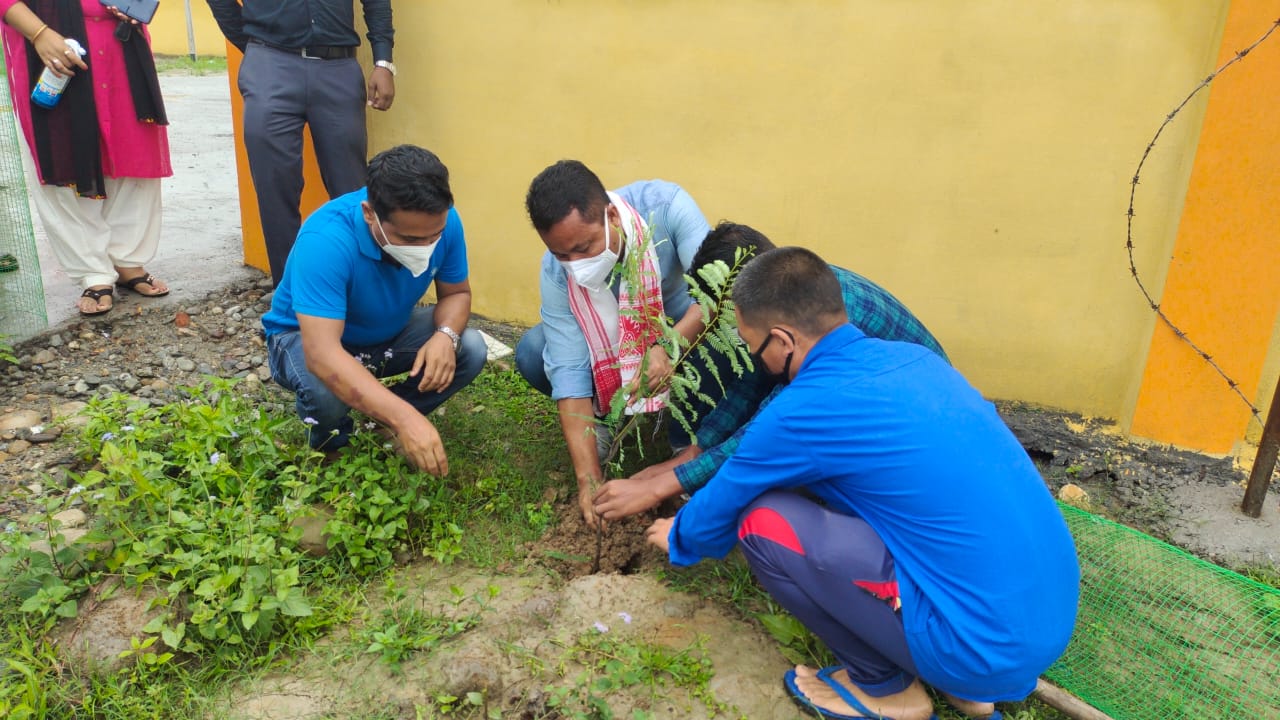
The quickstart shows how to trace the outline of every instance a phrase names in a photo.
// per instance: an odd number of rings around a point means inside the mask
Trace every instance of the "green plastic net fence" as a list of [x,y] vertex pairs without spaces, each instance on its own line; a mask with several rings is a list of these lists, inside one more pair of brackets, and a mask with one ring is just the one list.
[[1075,633],[1065,654],[1044,676],[1117,720],[1183,720],[1280,718],[1280,591],[1202,560],[1154,538],[1079,509],[1059,503],[1076,542],[1082,573],[1081,600]]
[[20,340],[47,328],[45,297],[33,230],[22,161],[21,139],[7,84],[7,73],[0,72],[0,335]]

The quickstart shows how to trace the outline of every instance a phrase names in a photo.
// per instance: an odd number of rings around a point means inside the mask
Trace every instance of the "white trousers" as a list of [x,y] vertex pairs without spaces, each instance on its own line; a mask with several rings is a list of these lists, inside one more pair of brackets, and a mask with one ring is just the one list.
[[83,289],[95,286],[112,285],[117,279],[116,267],[126,268],[141,267],[153,259],[158,247],[161,230],[161,178],[105,178],[106,199],[91,199],[78,196],[73,188],[39,184],[30,151],[23,153],[34,205],[55,257],[67,275]]

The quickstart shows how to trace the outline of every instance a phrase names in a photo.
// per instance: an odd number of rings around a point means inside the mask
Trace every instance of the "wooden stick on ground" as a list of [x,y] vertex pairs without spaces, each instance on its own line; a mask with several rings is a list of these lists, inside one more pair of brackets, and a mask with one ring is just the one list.
[[1110,716],[1098,710],[1075,696],[1043,679],[1039,679],[1035,692],[1040,700],[1067,715],[1074,720],[1113,720]]

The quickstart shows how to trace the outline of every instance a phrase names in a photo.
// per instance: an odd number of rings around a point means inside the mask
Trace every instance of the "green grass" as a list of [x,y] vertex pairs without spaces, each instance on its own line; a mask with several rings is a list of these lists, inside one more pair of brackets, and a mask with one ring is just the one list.
[[[377,435],[361,427],[348,450],[329,466],[305,446],[307,427],[292,415],[289,399],[271,386],[253,390],[222,380],[186,391],[189,400],[155,408],[120,395],[94,404],[82,435],[62,438],[84,462],[76,498],[96,521],[91,539],[111,542],[113,549],[89,552],[67,547],[50,557],[30,544],[50,536],[59,547],[62,530],[48,519],[67,506],[72,496],[53,496],[36,521],[49,525],[34,537],[14,532],[0,534],[0,655],[12,661],[0,664],[0,717],[27,717],[202,717],[218,686],[233,676],[262,673],[357,617],[366,588],[384,579],[396,556],[488,566],[522,557],[522,547],[554,522],[555,469],[563,464],[553,405],[512,373],[488,370],[434,416],[450,457],[450,476],[438,479],[415,471]],[[78,599],[106,578],[159,588],[166,607],[186,607],[147,626],[178,653],[143,654],[116,674],[71,678],[46,640],[58,619],[76,616]],[[436,630],[425,614],[409,612],[380,620],[363,643],[391,663],[427,645],[430,635],[460,631],[454,626]],[[330,552],[321,559],[302,554],[291,522],[319,503],[330,507]]]
[[220,56],[198,56],[193,60],[187,55],[157,55],[155,59],[158,74],[170,74],[201,75],[220,74],[227,72],[227,58]]
[[450,463],[449,486],[452,490],[448,502],[455,512],[461,513],[468,528],[462,540],[462,557],[478,566],[490,566],[515,558],[520,547],[540,536],[554,522],[554,499],[568,494],[573,475],[565,471],[566,461],[554,403],[529,387],[515,371],[485,372],[468,388],[453,398],[432,418],[443,439]]
[[1240,570],[1240,574],[1259,583],[1280,589],[1280,567],[1273,565],[1269,566],[1261,566],[1247,567]]
[[[229,684],[287,670],[296,659],[348,628],[347,652],[394,666],[469,628],[484,599],[458,597],[464,614],[447,619],[392,592],[385,610],[369,610],[370,589],[394,584],[392,555],[491,568],[525,558],[529,543],[546,532],[574,491],[553,404],[512,372],[489,369],[433,416],[450,459],[450,476],[435,479],[412,470],[372,432],[358,431],[349,450],[328,466],[305,447],[306,427],[293,416],[291,399],[272,387],[249,391],[223,380],[189,391],[190,401],[156,409],[119,397],[95,405],[83,436],[62,438],[84,461],[80,497],[99,523],[93,532],[116,543],[111,554],[40,559],[18,532],[0,538],[0,717],[202,718],[217,710]],[[181,629],[169,623],[163,631],[186,651],[172,657],[140,655],[118,672],[88,677],[72,676],[47,640],[58,618],[76,614],[75,600],[110,575],[133,585],[148,582],[175,587],[189,610],[205,602],[208,618],[202,631],[191,617]],[[672,588],[700,595],[761,623],[795,662],[830,663],[830,656],[817,640],[771,601],[736,553],[725,562],[661,570]],[[574,644],[577,661],[595,665],[611,685],[581,682],[562,692],[558,700],[585,712],[615,687],[687,682],[712,707],[701,651],[680,654],[642,644],[595,645]],[[331,552],[322,559],[299,553],[290,521],[314,503],[333,508]],[[1061,716],[1034,702],[1004,706],[1011,720],[1058,720]],[[469,699],[437,700],[433,711],[460,712]],[[83,575],[65,578],[60,569],[73,561],[87,566]],[[646,431],[648,455],[663,444]],[[67,498],[54,498],[46,509],[51,516]],[[959,715],[940,709],[942,720],[959,720]]]

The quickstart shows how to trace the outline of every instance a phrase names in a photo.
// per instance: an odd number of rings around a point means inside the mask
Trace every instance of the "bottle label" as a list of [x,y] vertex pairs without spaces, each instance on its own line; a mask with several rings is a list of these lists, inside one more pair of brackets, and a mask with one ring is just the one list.
[[46,68],[42,73],[32,93],[31,99],[33,103],[49,108],[54,107],[58,102],[63,91],[70,80],[69,76],[58,77],[50,70]]
[[[56,106],[64,89],[70,80],[70,76],[59,76],[46,67],[41,74],[31,96],[31,100],[34,104],[47,108],[52,108]],[[85,50],[74,38],[66,38],[66,43],[71,51],[82,57],[86,54]]]

